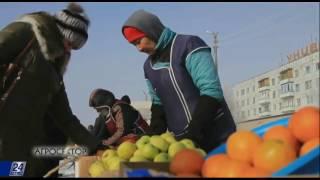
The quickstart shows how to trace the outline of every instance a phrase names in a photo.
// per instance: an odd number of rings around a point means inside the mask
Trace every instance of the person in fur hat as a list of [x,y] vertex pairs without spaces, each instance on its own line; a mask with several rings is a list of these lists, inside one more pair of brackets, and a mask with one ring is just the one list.
[[149,92],[152,99],[150,133],[153,134],[161,134],[168,130],[174,134],[177,139],[190,138],[203,149],[208,152],[225,141],[230,134],[236,130],[235,123],[225,100],[216,68],[213,63],[213,59],[210,47],[198,36],[178,34],[167,27],[165,27],[157,16],[144,10],[138,10],[131,15],[122,26],[122,33],[128,42],[136,47],[138,51],[148,54],[148,56],[144,64],[144,72],[148,87]]
[[[53,15],[43,11],[26,14],[3,28],[0,32],[0,65],[3,69],[7,70],[10,66],[17,67],[19,72],[7,77],[1,82],[2,92],[1,96],[0,119],[0,161],[26,161],[26,166],[24,175],[30,177],[44,176],[57,162],[47,165],[50,160],[36,156],[33,151],[35,147],[61,144],[65,144],[68,138],[78,145],[88,148],[90,154],[95,153],[101,144],[97,138],[91,135],[87,129],[82,125],[80,121],[73,113],[70,107],[64,84],[63,76],[66,71],[72,50],[76,50],[81,49],[88,39],[88,28],[90,22],[83,8],[78,4],[74,3],[70,3],[67,8]],[[2,71],[0,78],[3,80],[5,71]]]
[[144,134],[148,131],[149,126],[138,110],[129,104],[131,103],[129,96],[125,95],[119,100],[115,98],[114,94],[110,91],[103,89],[99,88],[92,91],[89,100],[89,106],[95,109],[99,114],[95,121],[92,133],[101,140],[102,144],[106,146],[110,146],[111,145],[116,146],[120,144],[124,139],[132,137],[136,137],[140,136]]

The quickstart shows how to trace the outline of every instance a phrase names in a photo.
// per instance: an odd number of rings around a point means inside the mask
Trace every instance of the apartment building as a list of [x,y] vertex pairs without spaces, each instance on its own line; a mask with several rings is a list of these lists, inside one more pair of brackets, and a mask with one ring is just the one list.
[[232,87],[232,112],[234,119],[238,122],[261,118],[288,114],[303,106],[310,105],[319,106],[319,67],[320,69],[319,60],[319,43],[312,42],[304,48],[295,51],[287,56],[288,60],[287,63],[277,68],[239,83]]

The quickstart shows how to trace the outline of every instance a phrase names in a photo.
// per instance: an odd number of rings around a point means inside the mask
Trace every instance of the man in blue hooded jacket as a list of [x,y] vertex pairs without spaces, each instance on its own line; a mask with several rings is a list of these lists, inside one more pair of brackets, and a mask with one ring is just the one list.
[[160,134],[168,130],[174,134],[177,139],[189,138],[196,142],[199,146],[208,152],[224,142],[225,142],[229,135],[235,131],[236,127],[233,119],[224,97],[217,71],[214,65],[210,47],[201,39],[197,36],[177,34],[167,27],[164,26],[158,17],[153,14],[143,10],[138,10],[131,15],[123,25],[122,30],[124,37],[140,51],[149,55],[144,64],[144,72],[150,94],[152,98],[151,114],[150,134]]

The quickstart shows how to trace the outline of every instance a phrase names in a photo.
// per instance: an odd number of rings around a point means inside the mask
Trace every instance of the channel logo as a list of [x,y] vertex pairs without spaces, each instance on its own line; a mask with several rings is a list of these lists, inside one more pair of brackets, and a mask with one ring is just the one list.
[[23,176],[25,171],[26,163],[25,161],[0,161],[0,176]]

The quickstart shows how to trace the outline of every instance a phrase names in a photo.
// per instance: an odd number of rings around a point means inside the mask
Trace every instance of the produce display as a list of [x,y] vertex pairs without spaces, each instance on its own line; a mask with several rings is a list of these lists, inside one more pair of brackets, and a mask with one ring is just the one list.
[[225,153],[221,153],[208,156],[205,151],[196,146],[192,140],[188,139],[177,141],[172,134],[168,132],[160,135],[147,136],[147,135],[138,138],[134,141],[130,140],[123,141],[117,148],[105,150],[97,160],[90,165],[88,172],[93,177],[99,177],[104,171],[113,170],[119,170],[120,166],[120,162],[169,162],[169,173],[177,177],[271,177],[272,174],[287,166],[298,158],[306,154],[315,148],[319,147],[319,130],[320,126],[319,121],[319,116],[320,112],[318,107],[307,106],[298,110],[292,115],[288,121],[288,126],[275,125],[267,129],[261,137],[253,131],[245,130],[239,130],[230,135],[225,144],[226,149]]
[[269,177],[274,173],[283,168],[308,152],[319,146],[319,135],[320,123],[319,116],[320,112],[318,107],[307,106],[296,111],[290,118],[288,122],[288,127],[282,126],[272,126],[261,137],[250,131],[237,131],[229,136],[226,143],[226,153],[215,154],[207,158],[202,168],[202,177]]
[[129,138],[125,140],[115,148],[106,150],[99,156],[97,160],[92,163],[88,170],[90,176],[94,177],[98,177],[102,175],[106,171],[115,171],[120,169],[120,163],[123,162],[170,162],[174,158],[177,153],[185,149],[191,149],[195,151],[203,160],[207,153],[202,149],[197,147],[193,141],[189,139],[176,140],[172,134],[167,132],[160,135],[156,135],[150,136],[145,135],[133,140]]

